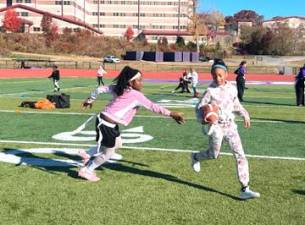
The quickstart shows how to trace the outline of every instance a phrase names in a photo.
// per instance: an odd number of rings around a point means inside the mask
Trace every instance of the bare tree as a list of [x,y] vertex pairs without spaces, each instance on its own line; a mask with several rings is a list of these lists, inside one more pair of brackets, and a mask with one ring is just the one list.
[[202,35],[206,35],[207,33],[207,28],[203,19],[200,15],[196,13],[196,9],[198,4],[198,1],[197,0],[193,0],[193,14],[190,18],[189,16],[190,22],[190,23],[188,27],[188,31],[192,34],[196,42],[196,47],[198,53],[199,51],[199,36]]

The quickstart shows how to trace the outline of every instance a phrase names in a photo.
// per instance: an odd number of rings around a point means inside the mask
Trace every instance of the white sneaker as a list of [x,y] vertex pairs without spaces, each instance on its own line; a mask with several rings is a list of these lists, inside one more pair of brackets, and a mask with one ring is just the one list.
[[122,160],[123,158],[123,156],[122,155],[117,153],[113,153],[110,158],[112,160]]
[[240,199],[247,200],[247,199],[258,198],[260,197],[260,193],[256,192],[250,190],[248,186],[244,191],[241,191],[240,195]]
[[198,173],[199,171],[200,173],[201,168],[200,163],[201,162],[196,159],[196,153],[192,153],[191,156],[191,164],[194,171]]

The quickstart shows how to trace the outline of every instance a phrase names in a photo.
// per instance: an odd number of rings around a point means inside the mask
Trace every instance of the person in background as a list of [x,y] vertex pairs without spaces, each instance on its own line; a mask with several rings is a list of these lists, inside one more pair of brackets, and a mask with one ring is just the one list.
[[190,77],[191,77],[192,85],[193,93],[193,97],[197,98],[198,97],[198,93],[196,88],[198,83],[198,73],[192,68],[190,68],[189,78]]
[[97,72],[97,86],[100,86],[101,84],[104,85],[103,78],[104,75],[108,73],[107,72],[105,69],[105,63],[103,62],[100,66]]
[[241,103],[243,101],[243,97],[245,88],[245,84],[246,78],[245,78],[247,62],[246,61],[242,61],[240,64],[238,69],[236,69],[234,73],[237,75],[236,78],[236,82],[238,94],[238,98]]
[[301,67],[296,77],[295,85],[296,101],[296,105],[299,106],[304,106],[304,90],[305,72],[305,64]]
[[53,68],[52,74],[47,78],[51,78],[53,79],[54,91],[55,92],[59,92],[60,90],[59,83],[60,77],[60,73],[58,67],[55,65],[54,64],[52,68]]
[[187,74],[186,70],[185,70],[182,75],[179,79],[179,83],[177,87],[172,91],[172,93],[176,93],[174,92],[181,88],[181,91],[178,93],[183,93],[185,92],[190,93],[190,91],[188,87],[188,84],[192,82],[190,80],[187,76]]

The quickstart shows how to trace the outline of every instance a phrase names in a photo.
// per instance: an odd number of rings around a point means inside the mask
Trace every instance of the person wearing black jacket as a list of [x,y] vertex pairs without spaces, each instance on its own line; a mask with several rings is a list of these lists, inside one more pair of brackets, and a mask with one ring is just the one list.
[[190,93],[190,91],[188,85],[190,83],[191,83],[190,79],[188,78],[186,70],[182,73],[184,74],[179,78],[179,83],[177,87],[172,91],[172,93],[176,93],[174,92],[176,91],[181,88],[181,89],[180,93],[184,93],[185,92]]
[[57,66],[55,65],[53,65],[53,69],[52,74],[47,78],[51,78],[53,79],[54,91],[55,92],[59,92],[60,90],[59,83],[60,77],[60,73]]
[[296,98],[296,102],[297,106],[304,106],[304,90],[305,72],[305,63],[304,66],[300,68],[298,75],[294,78],[296,78],[295,86]]
[[240,64],[238,69],[236,69],[234,73],[237,75],[236,80],[237,89],[238,93],[238,98],[241,103],[243,101],[243,97],[245,88],[245,81],[246,65],[246,61],[242,61]]

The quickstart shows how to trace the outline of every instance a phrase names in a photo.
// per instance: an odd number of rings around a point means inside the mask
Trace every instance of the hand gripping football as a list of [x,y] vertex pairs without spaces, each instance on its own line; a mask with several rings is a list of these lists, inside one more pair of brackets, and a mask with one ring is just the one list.
[[207,104],[201,107],[201,108],[203,112],[203,123],[208,123],[212,124],[216,122],[218,120],[218,116],[217,111],[218,113],[219,107],[217,105],[213,104]]

